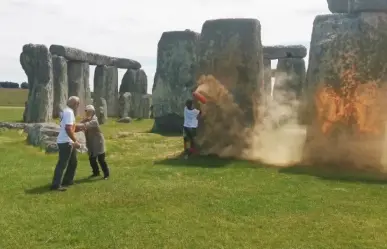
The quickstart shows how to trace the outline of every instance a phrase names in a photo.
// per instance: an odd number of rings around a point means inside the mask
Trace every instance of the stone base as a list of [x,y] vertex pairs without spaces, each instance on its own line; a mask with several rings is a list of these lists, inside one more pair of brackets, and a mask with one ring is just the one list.
[[161,133],[182,133],[183,128],[184,118],[176,114],[168,114],[168,115],[161,117],[156,117],[155,120],[152,130],[152,132]]

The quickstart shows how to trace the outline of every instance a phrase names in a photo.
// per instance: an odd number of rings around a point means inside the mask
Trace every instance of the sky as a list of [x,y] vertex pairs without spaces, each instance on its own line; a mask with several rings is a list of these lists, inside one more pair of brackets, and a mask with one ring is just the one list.
[[[261,24],[262,45],[283,45],[300,44],[309,48],[313,21],[316,15],[329,13],[326,0],[190,0],[108,0],[0,0],[0,81],[11,81],[20,83],[28,80],[20,65],[19,58],[23,45],[29,43],[44,44],[48,47],[52,44],[59,44],[106,55],[133,59],[139,61],[148,76],[148,92],[151,93],[156,66],[157,56],[157,44],[163,32],[189,29],[200,33],[202,25],[206,20],[222,18],[257,18]],[[90,67],[90,85],[93,90],[93,83],[94,67]],[[119,72],[120,83],[125,72],[122,68]],[[274,62],[271,67],[276,67]]]

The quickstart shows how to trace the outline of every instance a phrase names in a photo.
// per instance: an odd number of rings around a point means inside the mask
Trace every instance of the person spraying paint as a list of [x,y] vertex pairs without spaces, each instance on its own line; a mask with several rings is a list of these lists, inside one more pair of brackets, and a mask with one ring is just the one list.
[[[190,100],[187,100],[184,109],[184,121],[183,130],[184,148],[184,152],[185,158],[187,158],[191,155],[197,153],[197,149],[195,141],[196,134],[196,130],[198,126],[198,117],[199,117],[201,113],[202,112],[194,107],[194,103],[192,99],[188,99]],[[194,92],[193,95],[194,98],[203,104],[207,102],[204,96],[198,93]]]

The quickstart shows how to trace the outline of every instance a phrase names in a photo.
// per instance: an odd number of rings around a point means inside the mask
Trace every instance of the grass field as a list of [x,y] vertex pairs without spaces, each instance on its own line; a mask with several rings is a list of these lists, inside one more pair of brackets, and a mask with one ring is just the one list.
[[24,89],[16,89],[0,88],[0,106],[5,106],[20,107],[24,107],[24,104],[28,97],[28,90]]
[[[0,249],[93,248],[171,248],[273,248],[277,249],[304,248],[312,249],[333,248],[387,248],[386,183],[381,177],[365,174],[341,172],[337,170],[302,168],[276,169],[249,162],[224,160],[212,158],[199,158],[188,161],[172,157],[181,151],[181,138],[164,136],[148,133],[153,122],[147,120],[126,124],[107,123],[103,128],[107,139],[108,159],[111,169],[111,178],[107,181],[90,181],[85,178],[91,173],[86,156],[80,155],[76,179],[78,183],[66,192],[61,193],[48,191],[57,155],[46,155],[36,148],[25,145],[25,135],[15,131],[0,131],[0,149],[1,153],[0,168]],[[13,120],[21,116],[22,109],[0,108],[1,119]]]

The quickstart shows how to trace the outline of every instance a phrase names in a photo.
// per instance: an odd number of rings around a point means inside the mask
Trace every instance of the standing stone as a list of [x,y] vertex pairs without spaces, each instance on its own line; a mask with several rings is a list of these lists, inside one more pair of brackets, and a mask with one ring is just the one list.
[[129,117],[130,112],[131,108],[131,93],[127,92],[123,93],[120,93],[119,102],[119,117],[122,118]]
[[136,70],[130,69],[129,68],[125,74],[124,74],[120,88],[119,92],[121,93],[130,92],[145,94],[147,93],[147,76],[144,70],[140,69]]
[[385,121],[387,121],[387,109],[383,108],[387,103],[386,95],[387,91],[386,77],[387,73],[387,37],[387,13],[362,13],[358,15],[340,15],[320,16],[316,18],[313,29],[310,56],[313,59],[308,69],[307,90],[308,121],[307,140],[305,148],[305,159],[309,162],[345,164],[356,167],[376,166],[385,165],[384,151],[385,135]]
[[255,19],[219,19],[206,21],[202,28],[199,50],[198,87],[196,91],[203,93],[209,101],[202,108],[203,115],[198,128],[198,142],[201,147],[202,153],[239,157],[248,146],[250,136],[244,133],[258,122],[257,112],[261,100],[260,95],[260,87],[264,79],[263,70],[263,55],[261,39],[261,29],[260,22]]
[[54,97],[53,118],[58,118],[61,111],[65,108],[67,104],[68,94],[68,89],[67,62],[65,58],[60,56],[53,55],[52,57],[53,67],[53,75]]
[[271,60],[266,58],[263,59],[264,69],[264,79],[263,86],[265,94],[267,99],[270,99],[271,95],[272,87],[272,82],[271,78],[272,78]]
[[329,10],[333,13],[348,13],[348,6],[349,0],[327,0],[328,4],[328,6]]
[[103,98],[94,98],[94,104],[99,124],[105,124],[107,120],[107,104],[105,99]]
[[68,63],[68,79],[69,89],[68,96],[78,96],[80,99],[80,104],[78,110],[76,111],[76,115],[83,115],[86,105],[90,103],[90,92],[87,92],[88,87],[89,83],[88,76],[89,78],[89,64],[84,62],[70,61]]
[[141,103],[141,118],[145,119],[149,119],[150,118],[152,102],[152,95],[148,94],[146,94],[142,96]]
[[114,117],[118,116],[118,71],[116,67],[110,66],[98,66],[95,68],[94,81],[94,94],[95,98],[101,98],[101,97],[105,99],[107,104],[107,113],[108,117]]
[[164,32],[158,44],[157,61],[157,66],[152,93],[153,105],[153,110],[155,121],[152,131],[159,132],[181,132],[183,124],[183,115],[184,105],[186,100],[192,98],[192,91],[195,85],[195,71],[197,63],[196,51],[199,34],[192,31],[187,30],[185,31],[180,31]]
[[286,46],[267,46],[263,47],[263,50],[264,58],[270,59],[274,59],[289,58],[289,57],[294,58],[305,58],[307,54],[307,50],[305,46],[301,45],[288,45]]
[[28,44],[23,46],[23,51],[20,56],[20,62],[28,78],[29,88],[28,102],[25,115],[25,121],[29,123],[38,122],[47,122],[52,119],[53,107],[53,84],[52,61],[52,57],[47,47],[43,45]]
[[279,59],[277,65],[275,76],[275,82],[274,86],[273,97],[275,100],[285,104],[287,102],[300,99],[305,80],[306,72],[305,62],[304,59],[296,58],[287,58],[283,59]]

